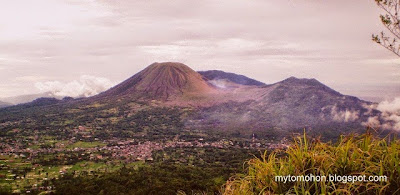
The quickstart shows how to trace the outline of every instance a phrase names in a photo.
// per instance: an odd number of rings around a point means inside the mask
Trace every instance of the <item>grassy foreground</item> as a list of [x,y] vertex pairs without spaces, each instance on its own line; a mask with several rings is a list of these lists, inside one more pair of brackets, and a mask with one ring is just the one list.
[[[224,185],[223,194],[227,195],[258,194],[400,194],[400,139],[379,138],[367,132],[366,134],[357,136],[342,136],[336,144],[323,143],[316,139],[310,139],[305,136],[301,136],[295,139],[293,144],[287,149],[264,154],[262,158],[255,158],[248,161],[248,172],[244,175],[240,175],[232,178]],[[331,182],[327,181],[324,182],[307,182],[303,181],[287,182],[280,182],[275,180],[275,176],[285,176],[289,175],[293,176],[308,175],[329,177],[329,175],[356,176],[364,175],[368,178],[370,176],[387,176],[387,181],[373,182]]]

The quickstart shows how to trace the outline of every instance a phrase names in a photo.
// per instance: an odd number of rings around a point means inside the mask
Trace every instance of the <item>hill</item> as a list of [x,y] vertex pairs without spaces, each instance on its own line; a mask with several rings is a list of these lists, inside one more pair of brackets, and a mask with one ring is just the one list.
[[12,106],[12,104],[10,103],[5,102],[1,101],[0,102],[0,108],[2,108]]
[[200,127],[206,129],[217,129],[234,134],[238,134],[250,136],[254,133],[264,137],[279,137],[285,134],[287,135],[291,132],[301,132],[304,128],[327,137],[334,137],[341,133],[352,132],[366,129],[361,124],[371,116],[379,115],[380,112],[369,108],[373,103],[361,100],[355,97],[343,95],[314,79],[300,79],[292,77],[285,80],[269,85],[234,90],[237,99],[243,101],[229,101],[213,106],[202,108],[199,115],[191,121],[196,128]]
[[64,97],[57,96],[50,92],[46,92],[44,93],[34,94],[30,94],[17,96],[11,97],[1,98],[0,101],[7,102],[14,105],[20,104],[27,103],[34,101],[35,99],[42,98],[54,98],[61,99]]
[[152,99],[159,99],[164,100],[171,99],[178,96],[190,96],[203,95],[214,91],[214,88],[204,80],[201,75],[182,63],[165,62],[167,63],[154,63],[120,84],[100,94],[99,97],[125,96],[138,97],[144,97]]
[[230,73],[218,70],[211,70],[207,71],[198,71],[198,73],[202,75],[205,79],[214,84],[218,86],[219,83],[223,83],[223,81],[228,81],[236,84],[254,86],[262,86],[266,84],[250,78],[249,78],[243,75],[233,74],[235,73]]

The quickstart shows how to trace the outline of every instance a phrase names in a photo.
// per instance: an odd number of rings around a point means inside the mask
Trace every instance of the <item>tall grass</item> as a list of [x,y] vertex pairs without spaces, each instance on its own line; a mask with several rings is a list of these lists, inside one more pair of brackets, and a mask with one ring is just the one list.
[[[261,158],[255,158],[248,161],[248,172],[244,175],[231,178],[223,187],[223,194],[228,195],[259,194],[400,194],[400,141],[396,139],[380,138],[369,133],[361,135],[342,136],[335,144],[323,143],[317,139],[311,139],[304,136],[297,137],[289,148],[279,151],[265,152]],[[290,175],[294,176],[307,175],[335,175],[358,175],[375,176],[387,176],[387,181],[377,182],[327,182],[307,182],[303,181],[289,182],[283,182],[275,181],[275,176],[285,176]]]

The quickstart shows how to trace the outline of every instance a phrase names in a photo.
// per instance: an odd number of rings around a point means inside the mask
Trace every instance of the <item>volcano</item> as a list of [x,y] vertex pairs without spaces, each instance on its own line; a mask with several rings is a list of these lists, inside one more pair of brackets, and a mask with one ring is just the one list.
[[162,63],[153,63],[146,68],[120,84],[100,94],[99,97],[123,96],[140,97],[163,100],[168,100],[180,97],[192,97],[204,95],[214,92],[215,88],[204,80],[201,75],[182,63],[168,62]]
[[361,100],[355,97],[344,95],[327,86],[315,79],[301,79],[293,77],[271,84],[266,84],[241,75],[214,70],[209,71],[197,72],[182,63],[166,62],[162,63],[154,63],[116,86],[96,96],[81,99],[65,100],[40,99],[29,104],[4,108],[0,112],[0,120],[9,121],[9,113],[18,113],[14,118],[34,118],[45,109],[49,113],[59,114],[61,109],[68,109],[64,112],[75,112],[82,109],[82,120],[86,121],[88,113],[92,113],[92,118],[100,117],[116,119],[125,127],[132,125],[130,116],[137,114],[138,110],[153,112],[152,109],[169,108],[173,107],[183,112],[190,110],[191,112],[182,119],[187,130],[202,131],[215,131],[227,133],[238,132],[244,136],[249,136],[254,133],[261,135],[278,137],[296,131],[301,131],[305,128],[318,133],[325,133],[330,136],[343,132],[354,132],[360,130],[365,130],[365,124],[369,119],[380,115],[374,103]]

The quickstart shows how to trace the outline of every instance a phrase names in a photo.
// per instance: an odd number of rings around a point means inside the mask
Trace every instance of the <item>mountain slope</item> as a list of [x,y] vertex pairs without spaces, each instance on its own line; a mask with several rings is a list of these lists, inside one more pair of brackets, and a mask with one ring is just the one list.
[[44,92],[46,93],[34,94],[23,95],[11,97],[1,98],[0,101],[7,102],[8,102],[15,105],[20,104],[31,102],[35,100],[35,99],[42,98],[54,98],[61,99],[64,97],[54,95],[53,93],[49,92]]
[[5,102],[1,101],[0,102],[0,108],[2,108],[12,106],[12,104],[10,103]]
[[[201,109],[201,114],[192,120],[193,124],[199,125],[206,129],[220,129],[224,131],[238,131],[242,133],[247,131],[247,134],[256,133],[278,136],[284,132],[290,132],[294,130],[300,130],[304,128],[308,130],[330,132],[329,134],[338,134],[345,131],[366,129],[361,124],[371,116],[379,114],[379,111],[367,109],[372,103],[361,100],[355,97],[343,95],[326,86],[314,79],[299,79],[292,77],[275,84],[253,88],[251,92],[247,95],[252,98],[247,101],[238,102],[232,101]],[[334,128],[336,132],[331,132]]]
[[274,117],[279,118],[279,122],[274,123],[279,126],[288,126],[292,128],[303,126],[328,125],[333,122],[344,123],[358,122],[362,119],[364,119],[364,114],[368,111],[365,107],[371,103],[363,101],[355,97],[343,95],[338,92],[333,90],[314,79],[304,79],[290,78],[273,85],[274,89],[257,104],[252,106],[257,106],[257,108],[262,109],[269,113],[274,113]]
[[165,62],[167,63],[154,63],[125,81],[109,90],[104,92],[99,95],[100,97],[115,96],[123,96],[146,97],[154,99],[160,99],[165,100],[179,96],[203,95],[215,91],[215,89],[204,80],[201,75],[182,63]]
[[208,71],[198,71],[198,73],[202,75],[205,78],[210,81],[225,80],[238,84],[243,85],[258,86],[262,86],[266,84],[256,80],[249,78],[243,75],[233,74],[235,73],[230,73],[218,70],[210,70]]

